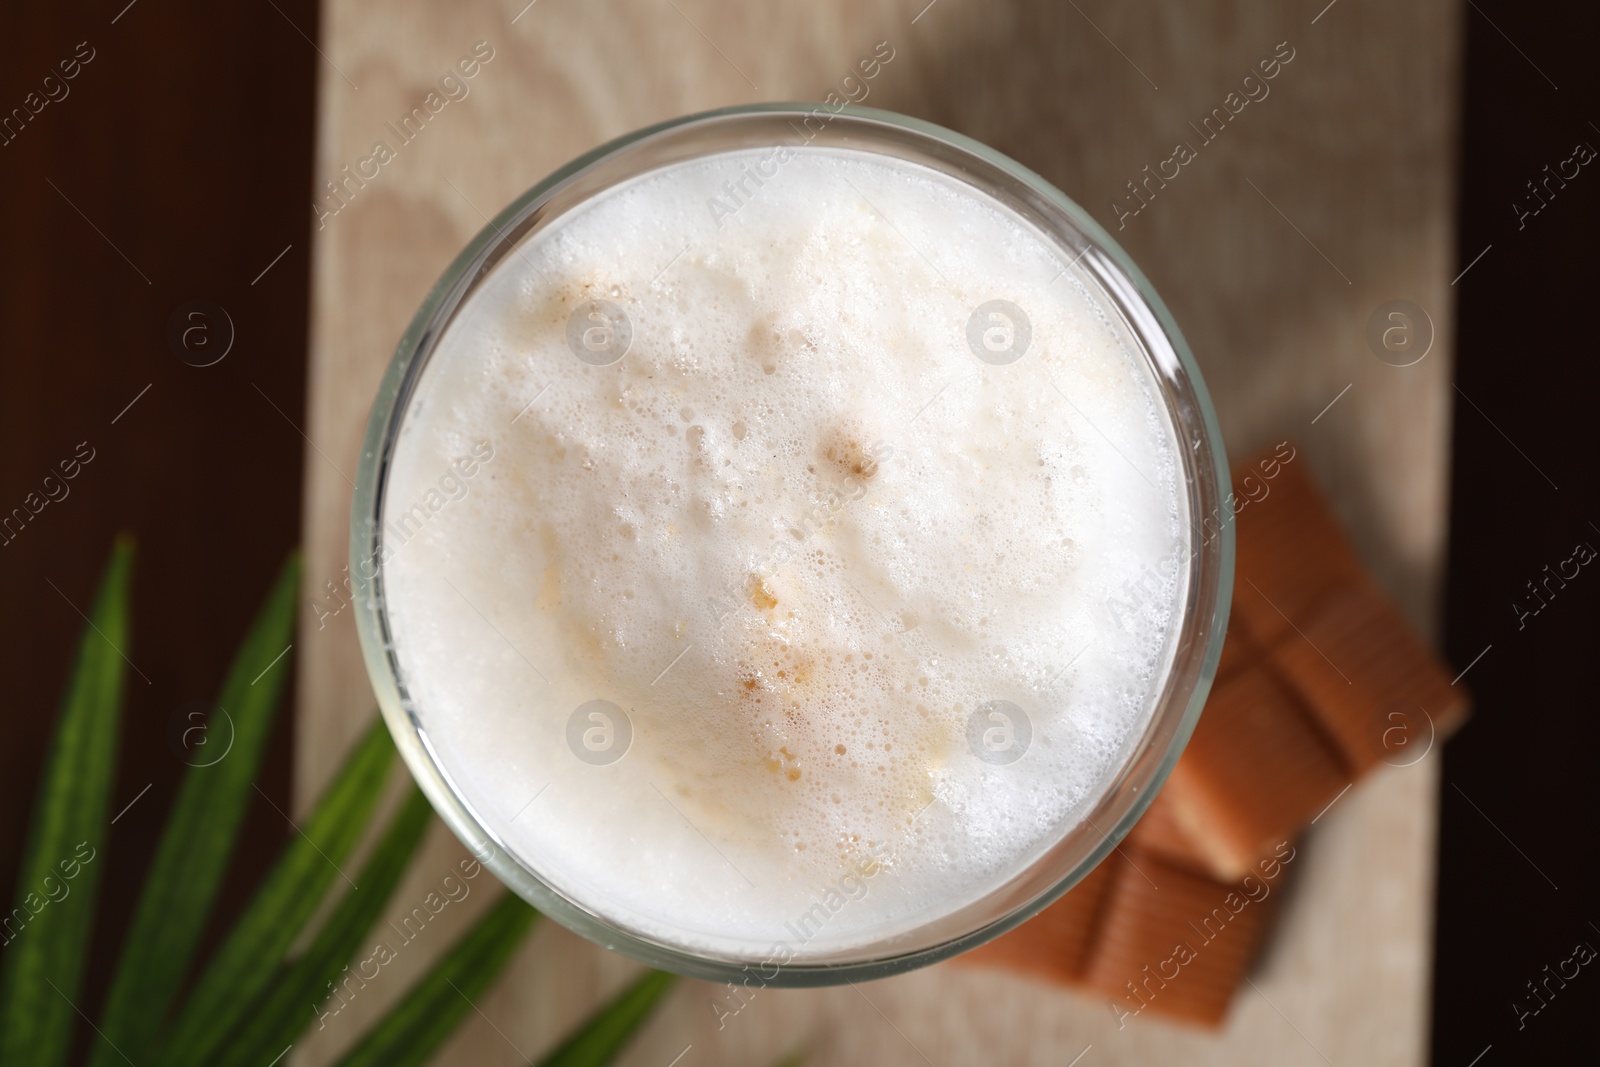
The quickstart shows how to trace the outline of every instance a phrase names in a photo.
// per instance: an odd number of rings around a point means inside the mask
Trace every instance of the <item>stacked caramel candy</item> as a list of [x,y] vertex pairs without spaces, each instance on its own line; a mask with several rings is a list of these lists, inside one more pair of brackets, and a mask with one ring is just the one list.
[[976,964],[1007,967],[1085,988],[1109,1000],[1120,1019],[1147,1011],[1213,1026],[1220,1023],[1266,932],[1300,830],[1378,762],[1410,763],[1462,723],[1469,699],[1362,569],[1292,446],[1283,446],[1244,469],[1235,486],[1237,569],[1232,610],[1218,674],[1198,726],[1163,790],[1123,844],[1062,899],[1013,932],[962,957]]

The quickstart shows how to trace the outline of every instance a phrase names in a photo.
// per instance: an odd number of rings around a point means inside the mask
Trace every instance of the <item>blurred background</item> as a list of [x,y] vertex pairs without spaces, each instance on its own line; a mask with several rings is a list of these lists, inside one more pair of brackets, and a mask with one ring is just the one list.
[[[465,240],[508,200],[562,162],[632,128],[687,112],[753,100],[820,99],[881,40],[895,51],[865,103],[928,118],[991,144],[1041,173],[1085,206],[1129,249],[1174,310],[1214,391],[1231,451],[1290,437],[1304,448],[1365,563],[1475,694],[1473,721],[1404,784],[1374,782],[1347,822],[1313,831],[1314,881],[1388,816],[1406,822],[1405,851],[1360,855],[1422,903],[1416,914],[1377,900],[1376,939],[1403,919],[1421,956],[1394,1023],[1409,1030],[1368,1062],[1535,1063],[1600,1048],[1593,1025],[1600,981],[1580,974],[1531,1019],[1512,1006],[1580,941],[1599,946],[1592,773],[1599,734],[1591,663],[1600,633],[1600,579],[1581,573],[1535,614],[1529,586],[1600,534],[1600,488],[1589,420],[1599,379],[1588,320],[1600,183],[1578,147],[1600,145],[1600,9],[1473,0],[1152,3],[1129,0],[776,4],[646,0],[630,4],[249,0],[233,5],[116,0],[18,7],[8,12],[0,87],[0,245],[7,260],[0,312],[0,514],[22,505],[66,459],[82,464],[66,493],[0,534],[4,744],[0,746],[0,885],[10,888],[63,678],[112,535],[130,529],[140,540],[129,700],[114,798],[116,822],[83,1009],[92,1016],[184,763],[170,736],[191,703],[213,697],[237,639],[289,549],[308,550],[295,714],[282,717],[215,926],[221,930],[292,829],[280,811],[300,811],[370,711],[346,616],[321,629],[311,604],[338,575],[354,448],[381,367],[422,294]],[[940,1043],[954,1062],[980,1062],[994,1030],[1044,1034],[1064,1064],[1084,1046],[1068,993],[1014,983],[980,987],[967,977],[907,979],[875,1001],[890,1013],[989,1017]],[[1263,960],[1267,972],[1310,968],[1278,1029],[1251,1047],[1261,1062],[1302,1062],[1329,997],[1360,1027],[1360,963],[1337,992],[1340,953],[1381,959],[1386,946],[1356,939],[1325,955]],[[336,214],[326,186],[479,40],[495,50],[473,87]],[[1169,186],[1142,205],[1128,190],[1283,41],[1295,54],[1275,82]],[[790,1032],[879,1025],[890,1063],[910,1054],[862,1005],[849,1022],[837,994],[772,994],[767,1025]],[[1385,364],[1363,340],[1373,311],[1402,298],[1426,311],[1435,345],[1414,368]],[[542,1033],[510,991],[498,1008]],[[610,964],[588,959],[578,982],[603,980]],[[469,1063],[470,1035],[445,1060]],[[1340,930],[1367,928],[1356,906]]]

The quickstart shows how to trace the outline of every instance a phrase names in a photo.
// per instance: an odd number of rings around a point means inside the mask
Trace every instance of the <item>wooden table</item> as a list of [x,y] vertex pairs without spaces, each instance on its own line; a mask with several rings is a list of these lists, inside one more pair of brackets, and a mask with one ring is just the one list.
[[[385,140],[397,151],[316,234],[306,476],[307,605],[301,625],[297,791],[303,810],[373,709],[348,611],[319,622],[309,603],[344,564],[350,489],[369,403],[395,343],[427,288],[485,218],[558,165],[617,134],[676,115],[734,103],[823,97],[882,40],[895,51],[864,102],[938,122],[981,139],[1038,171],[1093,211],[1145,269],[1183,326],[1211,387],[1232,451],[1293,436],[1331,496],[1366,562],[1424,632],[1433,633],[1445,537],[1453,278],[1459,269],[1451,225],[1462,8],[1450,0],[1384,6],[1369,0],[1123,2],[836,0],[791,4],[698,0],[607,2],[488,0],[330,0],[324,6],[316,191]],[[1438,758],[1382,772],[1342,798],[1307,837],[1275,936],[1218,1036],[1142,1018],[1120,1031],[1107,1005],[1034,982],[947,964],[858,989],[763,993],[719,1034],[704,983],[682,982],[625,1060],[635,1065],[702,1064],[764,1064],[803,1044],[812,1064],[1070,1064],[1148,1064],[1416,1064],[1426,1055]],[[624,981],[636,967],[546,923],[446,1050],[441,1062],[480,1065],[523,1063]],[[491,895],[488,887],[445,912],[404,959],[295,1053],[301,1063],[323,1063],[380,1011]],[[1427,359],[1402,369],[1377,360],[1363,339],[1370,314],[1389,299],[1410,299],[1428,310],[1436,336]],[[494,56],[409,144],[390,131],[479,40]],[[1193,131],[1283,41],[1294,57],[1210,144]],[[1118,230],[1127,183],[1169,156],[1179,139],[1199,145],[1197,157]],[[441,827],[397,899],[397,913],[418,902],[462,849]]]

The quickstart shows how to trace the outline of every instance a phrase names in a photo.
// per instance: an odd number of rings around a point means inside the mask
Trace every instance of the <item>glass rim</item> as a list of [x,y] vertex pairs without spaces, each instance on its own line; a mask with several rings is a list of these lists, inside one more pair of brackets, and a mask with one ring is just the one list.
[[[1090,214],[1036,173],[980,142],[931,123],[879,109],[809,103],[768,103],[715,109],[662,122],[609,141],[560,168],[509,203],[472,238],[431,288],[401,338],[381,382],[366,428],[352,503],[349,545],[356,624],[362,655],[381,713],[408,768],[444,822],[505,885],[550,917],[590,940],[658,968],[715,982],[748,977],[756,961],[708,955],[630,930],[573,900],[533,870],[491,832],[452,782],[402,684],[385,606],[382,573],[385,489],[394,443],[417,381],[455,313],[496,264],[546,222],[620,183],[668,164],[626,167],[629,157],[678,139],[735,134],[741,124],[762,127],[776,121],[821,121],[826,143],[849,149],[852,136],[882,155],[888,142],[921,153],[915,160],[934,167],[1014,208],[1019,207],[972,177],[980,171],[1037,214],[1054,215],[1055,230],[1026,217],[1049,242],[1080,237],[1079,259],[1091,270],[1149,366],[1180,448],[1176,476],[1186,488],[1192,542],[1182,623],[1167,636],[1172,656],[1142,732],[1128,741],[1103,790],[1066,814],[1055,837],[1020,870],[970,903],[916,928],[918,932],[1019,893],[1023,898],[976,927],[907,949],[835,961],[784,962],[758,978],[763,986],[817,986],[886,977],[954,956],[1020,925],[1068,891],[1116,848],[1158,793],[1194,729],[1216,673],[1231,599],[1234,561],[1233,510],[1222,502],[1230,480],[1223,441],[1209,394],[1177,324],[1144,274]],[[550,213],[552,200],[610,165],[621,174]],[[775,144],[760,141],[686,153],[682,160]],[[1059,868],[1063,852],[1077,857],[1066,869],[1039,871],[1054,857]],[[1066,848],[1075,836],[1099,842]]]

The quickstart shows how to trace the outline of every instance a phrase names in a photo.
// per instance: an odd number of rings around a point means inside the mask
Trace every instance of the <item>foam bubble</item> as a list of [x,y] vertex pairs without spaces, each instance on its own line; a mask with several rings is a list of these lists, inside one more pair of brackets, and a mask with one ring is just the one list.
[[[1151,713],[1187,579],[1186,503],[1172,430],[1136,345],[1088,273],[1001,205],[933,171],[860,153],[793,149],[722,155],[651,173],[567,215],[500,263],[444,334],[404,419],[389,478],[387,519],[428,511],[384,564],[391,627],[404,682],[447,771],[483,821],[560,891],[627,928],[688,947],[760,960],[780,940],[801,960],[906,932],[981,896],[1054,841],[1115,770]],[[442,473],[476,448],[482,456],[459,499],[429,500]],[[737,181],[762,159],[763,183]],[[626,728],[625,754],[605,749]]]

